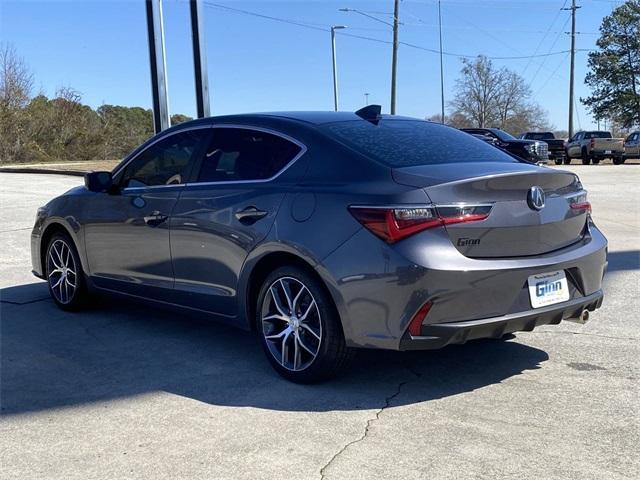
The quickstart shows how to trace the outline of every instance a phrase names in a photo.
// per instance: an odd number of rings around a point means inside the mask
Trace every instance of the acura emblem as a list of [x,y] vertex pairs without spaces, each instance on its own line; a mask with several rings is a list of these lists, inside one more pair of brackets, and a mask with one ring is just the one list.
[[544,192],[542,188],[538,186],[534,186],[529,189],[527,196],[527,202],[530,208],[534,210],[541,210],[545,205],[545,196]]

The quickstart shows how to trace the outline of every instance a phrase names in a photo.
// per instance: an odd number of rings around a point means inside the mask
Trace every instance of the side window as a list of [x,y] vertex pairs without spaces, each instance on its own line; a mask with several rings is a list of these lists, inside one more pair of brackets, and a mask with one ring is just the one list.
[[186,182],[190,167],[195,156],[208,134],[208,129],[196,129],[175,134],[168,137],[149,147],[129,163],[124,173],[120,184],[123,188],[181,184]]
[[263,180],[273,177],[280,171],[301,151],[301,147],[279,136],[260,131],[240,128],[214,128],[212,137],[205,152],[197,179],[198,182],[213,182]]

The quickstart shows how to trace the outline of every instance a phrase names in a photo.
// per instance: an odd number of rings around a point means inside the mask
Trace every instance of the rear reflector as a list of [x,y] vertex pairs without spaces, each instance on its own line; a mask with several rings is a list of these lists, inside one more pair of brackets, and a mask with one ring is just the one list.
[[432,302],[427,302],[418,310],[410,322],[407,330],[412,337],[421,336],[422,324],[428,313],[432,305]]
[[590,202],[581,202],[579,203],[574,203],[570,204],[570,208],[573,210],[584,211],[591,212],[591,206]]
[[356,206],[349,207],[350,212],[359,222],[374,234],[388,243],[391,244],[424,230],[445,225],[458,223],[480,221],[485,219],[489,216],[492,206],[488,204],[484,205],[455,205],[437,206],[433,205],[400,207]]

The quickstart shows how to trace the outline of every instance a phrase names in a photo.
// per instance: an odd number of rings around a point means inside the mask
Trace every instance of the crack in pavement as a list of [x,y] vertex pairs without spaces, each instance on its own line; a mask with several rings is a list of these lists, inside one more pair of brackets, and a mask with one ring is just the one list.
[[525,333],[542,334],[555,334],[576,335],[591,336],[610,339],[623,340],[633,340],[631,341],[639,340],[639,338],[631,337],[622,337],[605,335],[593,333],[583,332],[576,332],[554,331],[533,331]]
[[[332,457],[320,470],[321,480],[325,479],[326,475],[326,471],[338,457],[342,455],[348,448],[366,439],[372,425],[375,421],[379,420],[380,416],[384,410],[390,407],[392,400],[396,398],[401,392],[402,388],[412,380],[406,380],[399,383],[394,394],[385,398],[385,405],[378,409],[374,417],[368,419],[363,434],[358,438],[347,443],[335,454]],[[420,378],[421,374],[408,367],[406,367],[416,378]]]

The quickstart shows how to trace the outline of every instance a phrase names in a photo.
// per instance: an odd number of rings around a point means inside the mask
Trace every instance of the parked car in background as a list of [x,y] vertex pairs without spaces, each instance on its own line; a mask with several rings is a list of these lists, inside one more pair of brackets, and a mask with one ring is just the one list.
[[627,159],[635,158],[636,159],[640,159],[640,130],[631,133],[624,141],[624,155],[622,159],[622,163]]
[[512,154],[529,162],[534,163],[546,164],[548,160],[548,148],[545,142],[534,140],[525,140],[517,139],[508,133],[498,128],[463,128],[462,131],[475,135],[481,135],[488,136],[495,139],[494,145],[503,149]]
[[448,126],[404,117],[381,115],[381,107],[373,104],[356,112],[299,112],[233,115],[193,120],[163,131],[135,150],[112,171],[87,173],[84,183],[40,207],[30,239],[34,274],[47,281],[52,299],[63,310],[79,309],[94,291],[122,295],[255,331],[269,361],[278,373],[295,382],[312,382],[334,375],[349,361],[355,348],[406,350],[435,349],[480,338],[492,338],[566,320],[583,321],[603,303],[602,281],[606,264],[607,240],[591,220],[591,206],[579,178],[573,173],[530,164]]
[[624,142],[622,138],[613,138],[611,133],[607,131],[578,131],[567,143],[567,157],[570,163],[571,159],[576,158],[580,158],[583,165],[595,164],[599,164],[602,159],[611,158],[615,165],[623,163],[624,159]]
[[564,139],[556,139],[553,132],[526,132],[520,135],[519,139],[544,141],[548,146],[548,155],[550,160],[553,160],[556,165],[560,165],[564,162],[567,163],[565,141]]

